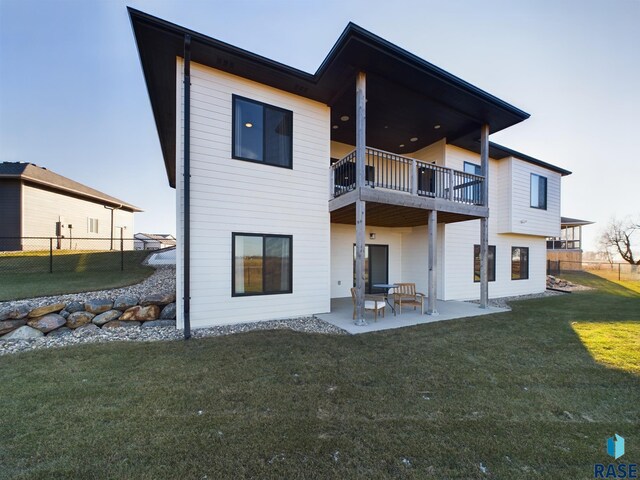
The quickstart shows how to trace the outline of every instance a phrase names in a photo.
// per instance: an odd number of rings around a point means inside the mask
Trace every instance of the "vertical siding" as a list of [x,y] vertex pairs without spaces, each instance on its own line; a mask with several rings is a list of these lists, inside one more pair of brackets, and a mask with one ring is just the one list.
[[[30,237],[47,237],[56,236],[55,224],[62,219],[64,224],[63,235],[67,238],[88,238],[92,239],[109,238],[111,234],[111,211],[105,208],[103,204],[83,199],[76,198],[40,187],[34,184],[23,184],[23,236]],[[116,209],[114,213],[114,226],[126,226],[124,237],[132,237],[134,233],[134,213]],[[111,246],[109,240],[99,241],[71,241],[71,249],[85,249],[96,248],[107,249]],[[98,233],[89,232],[88,218],[98,218]],[[25,250],[30,244],[32,248],[48,248],[48,241],[44,241],[40,244],[30,239],[25,245]],[[114,238],[119,238],[120,230],[114,228]],[[69,248],[66,238],[62,248]],[[132,242],[128,242],[126,248],[133,248]],[[72,232],[67,228],[69,224],[73,225]]]
[[[330,295],[329,248],[330,226],[327,198],[330,149],[330,112],[327,106],[235,76],[193,63],[191,70],[191,323],[194,327],[306,315],[328,311]],[[231,232],[293,235],[293,293],[267,296],[231,297]],[[293,111],[293,170],[232,159],[232,94],[242,96]],[[179,219],[183,212],[183,185],[177,174]],[[182,70],[178,62],[178,93],[182,90]],[[182,172],[182,146],[179,142],[179,165]],[[178,112],[184,111],[181,102]],[[178,129],[182,130],[182,118]]]

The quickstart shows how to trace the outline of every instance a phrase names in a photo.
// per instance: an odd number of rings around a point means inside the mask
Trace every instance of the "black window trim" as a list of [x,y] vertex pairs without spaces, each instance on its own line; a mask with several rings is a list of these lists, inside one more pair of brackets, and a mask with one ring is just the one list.
[[[497,250],[496,245],[488,245],[490,251],[493,247],[493,264],[489,263],[489,282],[496,282],[496,276]],[[475,277],[475,247],[481,248],[479,244],[474,244],[473,268],[474,283],[480,283],[480,279],[476,280]],[[491,278],[491,272],[493,272],[493,281]]]
[[[231,272],[231,291],[232,297],[245,297],[256,296],[293,294],[293,235],[275,234],[252,233],[242,232],[232,232]],[[290,261],[289,278],[289,289],[286,291],[270,291],[243,293],[237,293],[235,290],[235,249],[236,251],[235,242],[237,236],[262,237],[263,257],[263,289],[265,284],[264,252],[266,251],[265,247],[266,237],[285,238],[289,238],[289,257]]]
[[[543,210],[547,210],[548,196],[548,178],[542,175],[531,172],[530,175],[530,208],[533,208]],[[544,202],[543,206],[536,205],[532,205],[532,180],[534,176],[540,179],[544,179],[545,185],[545,195]],[[538,198],[538,199],[540,203],[540,198]]]
[[466,173],[471,173],[473,172],[467,172],[465,168],[468,165],[472,165],[477,168],[476,169],[480,171],[480,173],[474,173],[473,174],[482,176],[482,169],[481,165],[472,162],[466,161],[464,161],[463,166],[463,172]]
[[[513,246],[511,248],[511,272],[510,276],[512,281],[527,280],[529,279],[529,251],[530,251],[529,247]],[[522,267],[522,250],[527,250],[526,271],[526,277],[522,277],[522,270],[520,278],[513,278],[513,252],[515,248],[520,249],[520,263]]]
[[[263,165],[293,170],[293,111],[262,102],[235,94],[232,94],[232,158],[235,159]],[[279,111],[291,114],[291,129],[290,144],[289,146],[291,154],[289,161],[289,165],[277,165],[254,159],[247,158],[236,154],[236,99],[259,105],[263,108],[263,128],[264,128],[266,116],[266,107]],[[263,155],[266,150],[265,147],[265,141],[266,137],[263,130],[262,138],[263,148]]]

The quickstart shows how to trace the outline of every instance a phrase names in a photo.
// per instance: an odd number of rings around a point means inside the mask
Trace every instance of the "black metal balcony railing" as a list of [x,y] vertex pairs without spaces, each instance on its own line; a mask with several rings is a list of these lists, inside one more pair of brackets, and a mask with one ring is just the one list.
[[[422,196],[441,198],[456,202],[483,206],[482,189],[484,177],[424,162],[392,153],[367,147],[365,158],[365,185],[399,191]],[[356,154],[354,150],[331,166],[332,178],[331,183],[333,198],[355,189],[356,183]]]

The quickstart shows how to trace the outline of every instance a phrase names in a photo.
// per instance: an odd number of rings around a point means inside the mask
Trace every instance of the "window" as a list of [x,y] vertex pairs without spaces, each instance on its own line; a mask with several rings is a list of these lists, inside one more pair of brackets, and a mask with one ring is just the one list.
[[279,167],[292,168],[292,112],[234,95],[233,100],[233,158],[262,163]]
[[[489,260],[488,277],[488,281],[495,281],[496,252],[496,246],[489,245],[488,260]],[[474,245],[474,282],[480,282],[480,245]]]
[[292,293],[292,236],[232,233],[232,296],[241,296]]
[[98,219],[96,218],[88,218],[88,232],[91,233],[98,233]]
[[547,178],[536,174],[531,174],[531,178],[530,205],[532,208],[547,209]]
[[512,280],[529,279],[529,273],[528,269],[529,265],[529,247],[512,247],[512,269],[511,276]]
[[[481,203],[481,184],[473,180],[472,185],[464,187],[464,195],[463,200],[467,202],[471,202],[477,204]],[[475,164],[468,162],[464,162],[464,172],[480,176],[482,175],[482,170],[480,165]]]

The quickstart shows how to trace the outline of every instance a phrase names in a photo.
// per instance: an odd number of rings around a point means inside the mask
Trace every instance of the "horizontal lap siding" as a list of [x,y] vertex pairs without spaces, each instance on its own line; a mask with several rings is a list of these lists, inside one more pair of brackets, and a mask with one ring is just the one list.
[[[206,67],[192,63],[191,144],[191,325],[195,327],[307,315],[329,311],[329,219],[327,190],[329,159],[329,109],[325,105]],[[231,232],[293,235],[293,294],[244,297],[231,297]],[[232,98],[234,94],[293,111],[293,170],[232,159]],[[179,212],[183,212],[183,181],[177,180]],[[182,171],[182,138],[178,138],[179,171]],[[178,60],[178,91],[182,92],[182,69]],[[183,111],[182,101],[178,101],[179,112]],[[179,274],[180,291],[183,284]]]
[[[496,282],[489,282],[489,294],[490,298],[542,292],[546,287],[546,241],[543,235],[524,235],[511,232],[503,233],[512,209],[522,202],[523,194],[511,190],[512,168],[511,159],[495,160],[490,158],[489,171],[489,245],[496,245]],[[480,243],[480,220],[474,220],[445,225],[445,299],[450,300],[478,299],[480,294],[480,284],[473,281],[473,246]],[[529,280],[511,280],[511,247],[529,247]],[[447,145],[447,167],[463,170],[464,161],[480,164],[480,158],[478,154],[452,146]],[[526,205],[529,206],[529,188],[527,183],[526,193]],[[555,187],[559,191],[559,184]],[[511,200],[513,194],[515,199]]]

